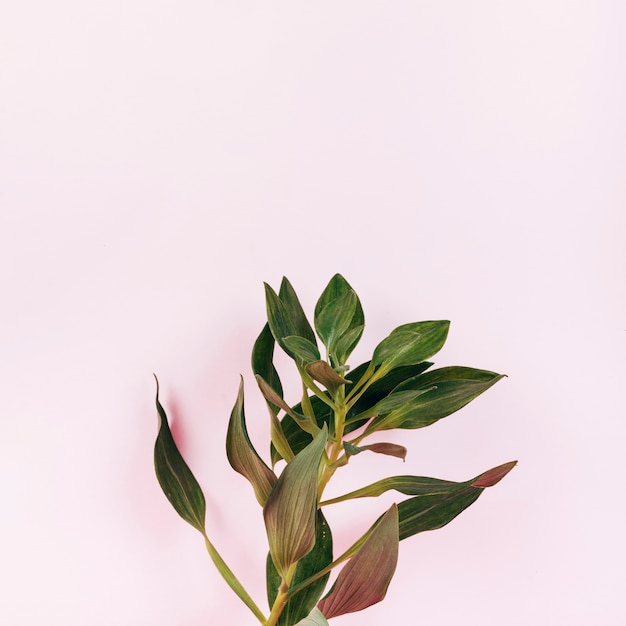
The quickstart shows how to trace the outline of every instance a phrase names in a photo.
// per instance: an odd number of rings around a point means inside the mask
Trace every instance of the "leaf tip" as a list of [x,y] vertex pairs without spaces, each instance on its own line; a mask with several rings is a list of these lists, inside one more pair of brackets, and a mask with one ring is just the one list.
[[493,486],[505,477],[517,464],[518,460],[516,460],[501,465],[491,469],[478,476],[471,484],[472,487],[485,488]]

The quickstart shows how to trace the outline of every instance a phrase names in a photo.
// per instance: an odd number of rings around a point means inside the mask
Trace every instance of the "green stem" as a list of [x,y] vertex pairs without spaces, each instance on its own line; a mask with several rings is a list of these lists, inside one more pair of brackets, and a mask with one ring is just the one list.
[[302,399],[301,403],[303,414],[316,423],[315,416],[310,400],[308,393],[308,389],[303,380],[302,382]]
[[266,624],[266,619],[263,613],[254,602],[245,589],[224,561],[218,552],[205,534],[204,537],[207,550],[212,560],[219,572],[227,583],[235,593],[253,613],[262,624]]
[[381,367],[381,368],[368,376],[363,385],[359,388],[353,388],[347,398],[346,408],[348,410],[352,408],[370,386],[382,378],[388,372]]
[[276,626],[278,620],[287,602],[289,593],[289,586],[293,577],[297,563],[290,566],[282,580],[275,600],[272,607],[270,614],[264,624],[264,626]]
[[364,373],[358,381],[352,386],[350,391],[347,396],[347,400],[351,401],[356,394],[359,393],[359,395],[364,391],[363,387],[369,386],[369,382],[374,372],[374,369],[370,362],[370,364]]
[[306,372],[304,368],[298,365],[298,370],[300,375],[303,382],[315,395],[332,409],[335,410],[335,404],[324,392],[315,382],[311,376]]

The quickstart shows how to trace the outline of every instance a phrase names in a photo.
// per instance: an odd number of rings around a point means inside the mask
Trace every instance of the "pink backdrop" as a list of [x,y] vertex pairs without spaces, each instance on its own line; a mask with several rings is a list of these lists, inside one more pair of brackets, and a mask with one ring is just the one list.
[[[215,2],[210,0],[97,2],[25,0],[8,4],[0,22],[0,474],[3,478],[0,505],[0,623],[16,626],[224,626],[257,623],[215,573],[199,535],[172,512],[152,473],[152,447],[157,428],[152,373],[157,372],[179,444],[207,493],[209,535],[261,605],[265,606],[262,574],[266,548],[259,510],[244,479],[230,471],[224,453],[224,434],[241,372],[246,382],[251,437],[263,451],[269,426],[249,369],[249,353],[264,316],[263,280],[277,286],[283,273],[290,278],[309,312],[332,273],[343,273],[361,296],[368,326],[356,362],[396,325],[424,319],[452,319],[449,341],[435,361],[493,369],[510,375],[472,405],[430,429],[407,433],[408,461],[381,459],[374,474],[357,458],[343,480],[352,488],[377,477],[408,473],[462,480],[512,458],[521,460],[514,472],[447,528],[402,542],[398,572],[385,602],[363,613],[336,619],[337,626],[371,626],[393,621],[437,626],[624,625],[624,539],[625,339],[626,9],[620,0],[607,1]],[[382,502],[333,511],[337,545],[345,545],[379,513]]]

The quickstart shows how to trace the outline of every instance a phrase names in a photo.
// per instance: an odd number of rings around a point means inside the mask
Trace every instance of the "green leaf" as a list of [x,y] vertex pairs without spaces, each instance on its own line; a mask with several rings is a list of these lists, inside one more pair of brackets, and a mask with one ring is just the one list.
[[499,466],[483,473],[471,481],[469,485],[455,492],[413,497],[399,504],[400,526],[400,539],[404,539],[420,532],[441,528],[452,520],[475,501],[481,495],[485,488],[495,485],[514,468],[518,461],[513,461]]
[[423,388],[438,384],[445,381],[462,381],[485,382],[493,382],[498,380],[504,376],[492,371],[485,370],[462,366],[450,366],[434,369],[424,373],[419,374],[407,379],[397,386],[398,389],[406,388],[411,389]]
[[[252,354],[252,369],[254,374],[261,376],[279,397],[283,398],[283,391],[281,382],[278,373],[273,364],[273,358],[275,342],[274,338],[270,329],[269,324],[266,323],[254,344]],[[278,407],[273,407],[274,412],[278,412]]]
[[166,414],[159,400],[159,385],[155,375],[157,387],[156,396],[156,405],[160,423],[154,451],[154,459],[156,475],[163,491],[175,510],[181,517],[204,535],[205,531],[206,502],[202,491],[197,481],[181,455],[174,441],[168,422]]
[[328,626],[328,622],[324,616],[316,606],[307,617],[297,623],[295,626]]
[[356,553],[341,570],[329,594],[319,602],[318,607],[327,619],[348,613],[362,610],[384,599],[397,565],[399,537],[399,521],[397,505],[393,504],[389,510],[382,516],[377,525]]
[[456,492],[425,496],[419,496],[403,501],[398,505],[400,518],[400,540],[404,539],[418,533],[443,527],[451,521],[474,502],[482,494],[482,489],[467,487]]
[[[421,373],[433,364],[426,361],[417,365],[395,368],[365,390],[363,395],[348,412],[344,435],[352,432],[362,426],[367,420],[354,421],[354,417],[370,408],[387,395],[400,383]],[[281,426],[292,450],[296,454],[304,448],[311,441],[312,436],[305,431],[289,416],[281,418]],[[324,423],[330,425],[332,415],[328,406],[315,396],[310,396],[310,401],[315,413],[317,425],[321,428]],[[356,385],[368,368],[370,362],[365,362],[347,373],[345,378],[353,383],[351,387]],[[273,465],[281,458],[276,449],[272,446],[271,455]],[[291,408],[298,415],[302,414],[302,405],[298,404]]]
[[293,322],[297,331],[295,334],[304,338],[316,345],[316,337],[306,316],[293,287],[286,277],[283,277],[279,291],[279,297]]
[[[291,588],[308,579],[330,565],[333,555],[331,530],[322,513],[319,509],[317,513],[316,540],[314,548],[298,562],[291,584]],[[321,596],[330,574],[327,573],[296,593],[289,599],[278,620],[278,626],[290,626],[306,617],[314,607]],[[269,606],[273,606],[281,580],[269,553],[266,566],[267,572],[267,585]]]
[[386,371],[397,367],[417,364],[422,362],[436,354],[444,344],[449,330],[449,321],[427,321],[402,325],[397,328],[375,348],[372,361],[376,368],[381,367]]
[[226,441],[226,450],[228,459],[234,470],[246,477],[253,487],[255,495],[260,505],[264,506],[275,484],[277,479],[274,473],[262,460],[254,448],[248,436],[245,420],[244,409],[244,391],[243,378],[241,378],[237,400],[231,414],[228,427]]
[[[362,394],[348,411],[344,433],[347,434],[361,427],[373,413],[369,410],[384,398],[401,383],[408,379],[413,378],[433,365],[429,361],[409,366],[403,366],[393,369],[371,384],[367,385]],[[360,365],[345,376],[354,382],[348,397],[352,394],[352,389],[357,388],[362,384],[361,379],[368,370],[370,361]],[[365,419],[356,417],[359,415],[367,415]]]
[[283,341],[288,348],[294,355],[298,359],[306,363],[314,362],[320,359],[320,355],[318,347],[307,339],[297,336],[291,336],[283,338]]
[[352,291],[347,291],[329,302],[324,306],[316,312],[315,319],[315,328],[319,336],[328,348],[330,352],[338,339],[350,329],[350,325],[356,310],[357,302],[356,294]]
[[470,485],[472,481],[460,482],[455,482],[426,477],[422,477],[403,475],[382,479],[367,486],[330,500],[325,501],[321,504],[324,506],[352,499],[364,497],[377,497],[386,492],[392,490],[397,491],[405,495],[432,495],[449,493],[460,490]]
[[314,321],[317,332],[327,347],[329,353],[335,362],[334,365],[344,364],[361,337],[364,327],[364,320],[363,309],[356,293],[341,274],[335,274],[324,290],[315,306]]
[[[379,416],[368,425],[369,432],[395,428],[415,429],[427,426],[459,410],[504,377],[493,372],[463,368],[450,367],[431,371],[406,381],[397,387],[387,398],[391,399],[407,395],[407,401],[403,406],[399,406],[385,415],[383,411],[379,411]],[[408,398],[411,393],[418,394],[413,398]],[[465,379],[451,377],[465,375]]]
[[404,475],[386,478],[334,499],[322,502],[322,506],[328,505],[352,499],[364,497],[377,497],[390,490],[394,490],[405,495],[418,496],[427,496],[444,495],[460,491],[470,486],[485,488],[496,484],[518,463],[514,461],[493,468],[468,481],[457,482],[427,477]]
[[272,559],[279,574],[283,577],[289,567],[307,554],[315,546],[316,532],[317,490],[318,470],[327,439],[327,430],[325,426],[308,446],[288,463],[281,474],[263,510],[264,518]]
[[269,285],[265,282],[266,304],[268,323],[272,334],[276,342],[290,357],[294,358],[294,354],[288,348],[284,342],[284,338],[290,336],[298,335],[299,331],[289,312],[279,297]]
[[336,342],[334,343],[331,355],[339,364],[345,364],[348,358],[359,341],[365,328],[364,323],[351,328],[337,338]]

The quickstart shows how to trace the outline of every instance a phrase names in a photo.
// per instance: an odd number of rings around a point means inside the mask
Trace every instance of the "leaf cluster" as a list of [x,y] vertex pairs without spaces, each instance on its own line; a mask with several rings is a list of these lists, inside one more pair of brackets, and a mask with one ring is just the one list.
[[[317,301],[311,325],[290,282],[284,277],[278,292],[265,284],[267,320],[252,349],[252,371],[268,407],[271,440],[268,465],[255,449],[246,431],[243,378],[227,429],[226,450],[231,467],[247,479],[261,508],[269,546],[266,569],[269,610],[267,616],[255,603],[211,543],[205,529],[205,498],[199,485],[177,449],[156,390],[160,426],[155,447],[155,472],[164,492],[178,514],[202,534],[208,550],[221,575],[264,626],[326,626],[332,617],[364,609],[383,599],[396,568],[399,542],[420,532],[440,528],[451,521],[512,469],[516,462],[505,463],[462,482],[407,475],[391,476],[329,500],[323,494],[334,473],[360,453],[382,454],[405,459],[407,448],[394,442],[367,441],[371,435],[385,431],[424,428],[452,414],[479,396],[503,377],[495,372],[467,367],[434,367],[429,360],[445,345],[450,323],[442,320],[407,323],[395,329],[375,347],[371,359],[352,368],[347,363],[365,328],[365,319],[360,299],[345,279],[338,274],[333,277]],[[375,497],[392,490],[404,497],[380,515],[350,548],[338,556],[333,553],[332,533],[324,514],[325,507],[364,497]],[[292,359],[302,381],[297,404],[287,402],[273,356],[277,346]],[[331,572],[340,566],[339,572],[325,594]]]

